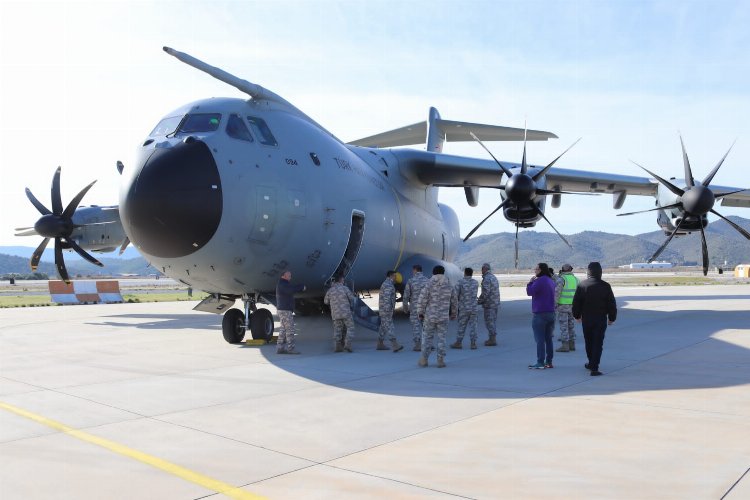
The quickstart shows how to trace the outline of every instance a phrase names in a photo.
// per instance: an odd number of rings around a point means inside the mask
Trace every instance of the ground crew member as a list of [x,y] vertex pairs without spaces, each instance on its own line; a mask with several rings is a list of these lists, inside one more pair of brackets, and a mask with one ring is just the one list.
[[425,368],[428,364],[428,359],[432,349],[434,335],[437,334],[437,367],[441,368],[446,366],[444,360],[446,353],[446,337],[449,319],[456,319],[457,301],[455,290],[448,279],[444,274],[445,270],[443,266],[434,266],[433,275],[422,291],[417,307],[419,316],[424,322],[421,346],[422,346],[421,355],[418,365]]
[[455,286],[458,304],[458,322],[457,339],[450,347],[456,349],[462,349],[462,343],[465,332],[468,326],[471,345],[471,349],[477,349],[477,333],[476,329],[477,325],[477,304],[478,282],[473,279],[473,269],[467,267],[464,271],[464,278]]
[[557,277],[555,291],[557,317],[560,327],[560,338],[562,345],[555,352],[564,352],[575,351],[575,322],[572,313],[572,304],[576,289],[578,285],[578,281],[572,272],[573,268],[571,264],[566,263],[562,267],[560,273]]
[[353,293],[344,283],[344,275],[339,275],[334,280],[334,282],[324,296],[324,303],[330,306],[334,332],[334,352],[341,352],[343,351],[352,352],[352,343],[354,336],[354,323],[352,315],[352,304],[356,299]]
[[497,334],[496,324],[500,302],[499,284],[497,279],[491,272],[490,264],[485,262],[482,266],[482,274],[481,293],[478,299],[478,303],[482,305],[484,313],[484,319],[488,332],[488,339],[485,343],[485,346],[497,346],[496,338]]
[[300,284],[296,285],[291,285],[291,270],[286,270],[282,274],[277,284],[276,291],[276,301],[277,311],[281,324],[277,342],[277,354],[301,354],[295,350],[295,328],[293,315],[294,305],[294,293],[300,292],[306,289],[305,285]]
[[591,370],[590,376],[598,376],[603,374],[599,370],[599,366],[603,348],[603,343],[607,327],[615,322],[617,315],[616,301],[610,285],[601,279],[602,269],[599,262],[591,262],[588,266],[587,274],[588,278],[580,283],[574,296],[572,310],[574,316],[582,325],[588,362],[584,368]]
[[402,306],[405,313],[409,314],[410,320],[412,326],[413,340],[413,351],[421,351],[422,322],[419,319],[416,307],[420,293],[429,280],[422,272],[422,266],[417,264],[412,267],[413,275],[406,284],[403,296],[403,302]]
[[391,348],[393,352],[397,352],[403,349],[403,346],[399,345],[395,336],[392,318],[395,306],[396,298],[396,292],[394,284],[395,271],[387,271],[386,278],[382,284],[379,293],[379,312],[380,322],[378,343],[376,349],[379,350],[388,350],[384,342],[386,335],[391,343]]

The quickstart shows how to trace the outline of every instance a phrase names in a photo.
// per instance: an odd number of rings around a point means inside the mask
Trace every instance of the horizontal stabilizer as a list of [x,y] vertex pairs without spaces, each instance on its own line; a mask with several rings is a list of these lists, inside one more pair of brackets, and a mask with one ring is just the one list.
[[[524,141],[524,128],[516,128],[439,119],[434,122],[443,133],[446,141],[453,142],[474,141],[470,134],[472,132],[483,141]],[[425,121],[349,142],[350,145],[380,148],[421,144],[425,144],[427,131],[427,122]],[[526,141],[545,141],[551,138],[558,138],[555,134],[549,132],[534,130],[526,130]]]

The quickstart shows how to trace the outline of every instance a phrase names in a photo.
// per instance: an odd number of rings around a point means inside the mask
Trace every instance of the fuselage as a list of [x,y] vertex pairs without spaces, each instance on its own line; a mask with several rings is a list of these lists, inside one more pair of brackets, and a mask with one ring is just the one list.
[[[167,114],[138,150],[137,161],[122,172],[120,211],[123,226],[131,241],[152,265],[171,277],[208,292],[232,295],[272,293],[283,270],[292,269],[295,282],[308,284],[309,294],[318,295],[333,274],[342,271],[357,290],[378,287],[388,269],[404,270],[417,258],[422,264],[451,262],[458,251],[459,231],[457,218],[451,209],[437,203],[437,188],[414,184],[400,175],[397,157],[384,150],[348,146],[310,120],[278,103],[217,97],[192,103]],[[447,271],[455,275],[459,271],[454,265]]]

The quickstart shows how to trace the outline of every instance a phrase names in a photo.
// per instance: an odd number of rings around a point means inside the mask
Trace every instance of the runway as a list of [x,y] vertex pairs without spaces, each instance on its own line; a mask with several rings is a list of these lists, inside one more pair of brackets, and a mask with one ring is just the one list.
[[[607,330],[600,377],[589,377],[580,329],[576,353],[557,353],[552,370],[527,370],[536,355],[530,324],[530,302],[522,288],[501,287],[500,346],[448,351],[446,369],[417,367],[418,352],[375,351],[375,333],[359,328],[352,353],[333,353],[329,317],[297,318],[299,356],[276,356],[274,346],[251,347],[226,344],[221,336],[219,316],[191,311],[191,302],[0,309],[0,499],[93,499],[304,498],[664,498],[750,499],[750,284],[658,287],[615,287],[620,313],[617,323]],[[411,330],[407,318],[401,314],[395,322],[398,339],[410,347]],[[480,341],[487,337],[480,317]],[[452,321],[449,338],[452,342],[456,326]]]

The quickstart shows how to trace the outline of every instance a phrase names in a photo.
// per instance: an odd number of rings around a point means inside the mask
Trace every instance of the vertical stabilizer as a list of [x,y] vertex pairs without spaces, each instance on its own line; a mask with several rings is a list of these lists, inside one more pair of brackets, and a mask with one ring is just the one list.
[[439,124],[440,122],[440,115],[438,111],[435,107],[430,107],[428,120],[427,123],[426,146],[427,151],[442,153],[444,140],[445,140],[445,133],[441,128]]

